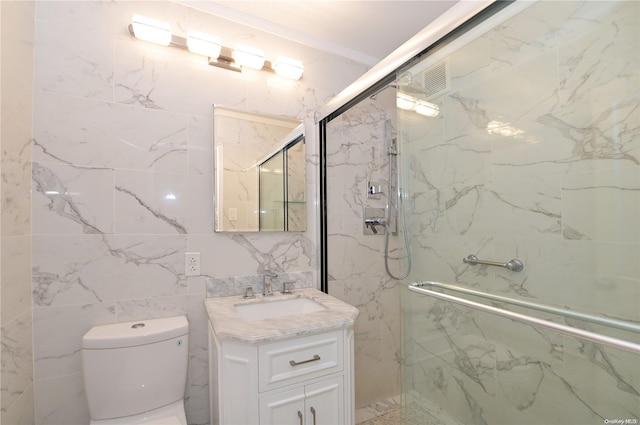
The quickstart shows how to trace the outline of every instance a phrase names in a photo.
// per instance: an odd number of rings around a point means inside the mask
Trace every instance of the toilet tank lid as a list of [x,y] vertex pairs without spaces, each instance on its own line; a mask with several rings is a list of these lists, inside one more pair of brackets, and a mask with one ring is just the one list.
[[168,318],[154,319],[98,326],[92,328],[82,337],[82,349],[102,349],[131,347],[148,344],[186,335],[189,329],[186,316],[177,316]]

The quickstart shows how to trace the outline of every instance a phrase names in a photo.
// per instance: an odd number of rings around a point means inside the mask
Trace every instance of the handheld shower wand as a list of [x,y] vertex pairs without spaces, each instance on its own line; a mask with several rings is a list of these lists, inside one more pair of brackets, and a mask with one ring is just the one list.
[[[389,161],[388,166],[389,173],[388,178],[387,203],[387,217],[383,224],[386,226],[388,231],[385,234],[385,270],[390,277],[397,280],[405,279],[411,273],[412,264],[409,235],[406,229],[407,223],[405,211],[406,210],[400,190],[397,183],[398,175],[397,170],[398,152],[396,139],[392,137],[391,130],[391,120],[385,120],[385,138],[388,142],[388,157]],[[398,213],[399,208],[402,212],[402,232],[405,250],[408,262],[406,271],[402,276],[397,276],[392,273],[389,268],[389,238],[390,233],[397,233]],[[371,226],[371,228],[375,231],[374,226]]]

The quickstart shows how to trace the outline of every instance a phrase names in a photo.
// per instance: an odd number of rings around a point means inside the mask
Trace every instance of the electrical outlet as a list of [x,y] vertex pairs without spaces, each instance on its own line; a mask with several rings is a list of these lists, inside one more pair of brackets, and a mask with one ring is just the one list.
[[200,276],[200,252],[186,252],[185,255],[185,276]]

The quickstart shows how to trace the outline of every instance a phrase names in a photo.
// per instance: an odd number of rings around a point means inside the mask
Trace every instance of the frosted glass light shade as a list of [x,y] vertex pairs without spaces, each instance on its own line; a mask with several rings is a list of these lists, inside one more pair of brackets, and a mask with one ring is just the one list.
[[413,110],[416,104],[416,99],[411,96],[405,94],[400,92],[398,92],[396,96],[396,103],[398,108],[405,110]]
[[298,80],[303,76],[304,67],[301,61],[284,57],[278,57],[273,66],[274,70],[277,75],[287,78]]
[[219,58],[222,46],[219,38],[215,36],[197,31],[189,29],[187,37],[187,48],[192,53],[213,58]]
[[233,53],[233,58],[236,63],[241,66],[259,70],[263,68],[265,60],[264,53],[261,49],[255,48],[249,46],[243,45],[237,45]]
[[430,102],[420,100],[416,102],[414,109],[415,112],[421,115],[429,117],[435,117],[439,115],[439,107],[436,105]]
[[134,14],[132,20],[132,27],[135,37],[141,40],[148,41],[157,44],[168,46],[171,42],[171,32],[169,23],[153,19],[142,15]]

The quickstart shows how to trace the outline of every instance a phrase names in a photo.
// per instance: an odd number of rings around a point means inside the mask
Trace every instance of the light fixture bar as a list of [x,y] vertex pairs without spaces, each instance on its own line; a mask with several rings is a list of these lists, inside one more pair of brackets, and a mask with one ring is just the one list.
[[210,65],[237,72],[242,72],[242,67],[235,62],[232,56],[233,50],[227,47],[221,46],[221,52],[217,58],[208,57],[208,64]]
[[297,80],[301,79],[304,69],[302,62],[298,60],[280,57],[274,62],[266,60],[264,56],[264,52],[260,49],[244,45],[238,45],[235,50],[222,45],[218,37],[193,30],[189,30],[187,38],[171,34],[169,23],[135,14],[131,23],[128,27],[130,34],[136,38],[162,45],[176,47],[208,58],[209,65],[237,72],[241,72],[244,67],[263,71],[272,72],[282,77]]

